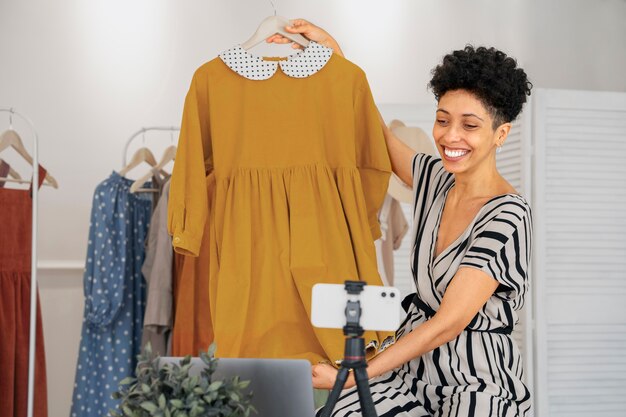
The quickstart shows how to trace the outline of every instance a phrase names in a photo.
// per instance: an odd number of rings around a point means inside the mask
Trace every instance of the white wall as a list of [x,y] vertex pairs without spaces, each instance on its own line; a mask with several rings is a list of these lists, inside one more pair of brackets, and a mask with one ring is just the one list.
[[[47,190],[42,196],[41,233],[41,260],[81,260],[84,256],[91,196],[94,186],[121,164],[121,153],[125,139],[142,125],[178,125],[188,83],[195,68],[227,48],[248,38],[261,19],[272,12],[269,2],[245,0],[222,1],[102,0],[12,1],[0,0],[0,105],[13,106],[29,115],[37,126],[41,139],[42,160],[62,186],[58,191]],[[421,103],[433,101],[426,88],[430,70],[445,53],[466,43],[494,45],[519,58],[538,87],[626,91],[626,2],[622,0],[496,1],[420,1],[294,0],[276,2],[280,14],[306,17],[324,26],[337,37],[348,57],[366,69],[377,101],[391,103]],[[164,134],[160,141],[166,145],[170,137]],[[0,119],[0,130],[8,121]]]
[[[57,190],[45,189],[41,196],[40,258],[47,266],[79,267],[84,259],[93,188],[114,169],[120,169],[122,148],[127,137],[141,126],[178,124],[187,87],[194,69],[227,48],[250,37],[260,20],[273,12],[268,1],[236,0],[213,1],[115,0],[22,0],[18,1],[0,0],[0,106],[12,106],[31,117],[39,131],[41,160],[62,186]],[[278,13],[290,17],[305,17],[328,29],[339,40],[347,56],[366,70],[377,102],[432,104],[432,97],[426,88],[430,70],[444,54],[468,43],[494,45],[517,57],[537,87],[626,91],[626,0],[477,0],[470,2],[462,0],[357,0],[277,1]],[[51,417],[67,415],[81,320],[82,294],[80,272],[47,269],[42,276],[42,300],[49,364]],[[276,48],[260,47],[256,51],[279,55]],[[157,140],[162,147],[170,143],[167,133]],[[9,125],[0,113],[0,131]]]

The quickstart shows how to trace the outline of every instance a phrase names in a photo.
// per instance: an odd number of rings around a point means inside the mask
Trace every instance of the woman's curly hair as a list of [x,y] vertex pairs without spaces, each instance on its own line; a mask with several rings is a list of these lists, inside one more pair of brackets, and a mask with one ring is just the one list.
[[479,47],[475,48],[471,45],[467,45],[464,49],[454,51],[443,58],[443,62],[432,70],[432,78],[429,85],[438,101],[447,91],[462,89],[475,95],[483,104],[489,112],[493,120],[493,129],[497,128],[500,124],[513,121],[519,114],[531,91],[532,85],[523,69],[518,67],[515,59],[508,57],[505,53],[494,48]]

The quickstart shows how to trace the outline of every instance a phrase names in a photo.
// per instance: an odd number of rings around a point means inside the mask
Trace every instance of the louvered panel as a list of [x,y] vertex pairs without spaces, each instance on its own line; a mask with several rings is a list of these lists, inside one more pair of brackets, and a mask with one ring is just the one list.
[[[547,184],[545,198],[548,220],[567,212],[572,220],[567,235],[560,233],[549,233],[546,251],[547,271],[546,289],[548,294],[579,294],[584,291],[594,295],[626,293],[626,281],[623,274],[616,270],[612,274],[612,280],[592,268],[563,280],[556,272],[571,265],[595,265],[599,263],[616,267],[614,261],[626,259],[626,225],[612,225],[612,233],[598,233],[603,225],[596,225],[597,215],[612,218],[624,218],[626,199],[626,147],[608,145],[614,137],[626,138],[626,124],[616,118],[618,113],[613,113],[613,118],[604,118],[599,122],[592,117],[600,112],[576,111],[576,117],[568,115],[565,109],[549,109],[547,115],[549,122],[546,128],[546,144],[545,161],[549,169],[546,173]],[[582,187],[577,178],[568,176],[581,171],[585,173],[597,173],[595,182],[602,184],[609,179],[622,183],[622,187],[597,187],[592,182]],[[570,147],[580,133],[593,130],[593,142],[588,135],[584,143],[594,142],[595,146],[593,151],[586,147]],[[586,228],[596,229],[594,233],[576,234],[576,217],[586,217]],[[561,179],[557,182],[552,179],[553,173]]]
[[626,94],[540,90],[535,94],[533,111],[536,176],[534,180],[535,208],[537,298],[543,301],[537,305],[537,413],[538,417],[585,415],[603,417],[623,415],[626,408],[626,307],[623,301],[626,291],[626,165]]
[[[602,109],[581,106],[575,109],[574,106],[565,104],[559,107],[553,106],[549,108],[549,115],[551,116],[550,127],[559,126],[564,126],[568,127],[579,122],[582,119],[586,119],[584,126],[587,127],[593,126],[602,127],[609,125],[617,125],[626,126],[626,122],[623,118],[622,109],[613,109],[608,106],[602,106]],[[593,94],[595,92],[588,92]]]
[[548,325],[549,359],[548,372],[549,382],[548,395],[550,403],[550,415],[564,415],[574,412],[596,416],[599,404],[603,404],[604,412],[617,412],[626,410],[626,325],[604,325],[600,323],[594,325],[577,324],[573,325]]

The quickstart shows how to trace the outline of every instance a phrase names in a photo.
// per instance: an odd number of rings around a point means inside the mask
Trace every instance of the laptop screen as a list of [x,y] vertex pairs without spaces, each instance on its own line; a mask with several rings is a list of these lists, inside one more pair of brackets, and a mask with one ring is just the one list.
[[[245,359],[220,358],[212,380],[226,379],[239,376],[241,380],[251,381],[245,392],[252,392],[252,404],[258,412],[255,416],[262,417],[314,417],[314,407],[311,366],[307,360],[275,359]],[[201,371],[205,366],[200,358],[192,358],[190,375],[200,375]],[[182,358],[176,357],[162,357],[160,361],[160,367],[169,362],[179,364]]]

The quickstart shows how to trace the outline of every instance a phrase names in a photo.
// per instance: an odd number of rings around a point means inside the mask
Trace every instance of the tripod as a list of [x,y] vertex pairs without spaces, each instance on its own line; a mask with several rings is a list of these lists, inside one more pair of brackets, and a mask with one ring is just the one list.
[[364,331],[359,322],[361,314],[360,302],[357,297],[362,291],[365,283],[357,281],[345,281],[345,288],[348,295],[348,299],[345,311],[347,322],[343,329],[344,336],[346,336],[344,354],[344,358],[339,369],[336,381],[322,412],[321,417],[330,417],[348,377],[349,369],[353,370],[363,417],[377,417],[376,411],[374,406],[369,387],[368,377],[366,369],[367,365],[365,357],[365,344],[362,336]]

